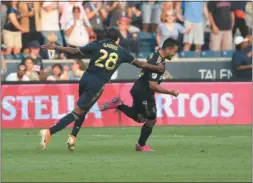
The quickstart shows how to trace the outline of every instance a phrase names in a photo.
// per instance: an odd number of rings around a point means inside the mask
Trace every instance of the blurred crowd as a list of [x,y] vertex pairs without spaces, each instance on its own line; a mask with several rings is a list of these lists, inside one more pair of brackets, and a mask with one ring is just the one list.
[[[79,59],[84,58],[80,55],[74,56],[52,50],[44,50],[40,49],[41,45],[47,43],[55,44],[64,46],[77,47],[84,46],[94,40],[103,38],[104,30],[111,26],[117,26],[121,34],[119,44],[130,52],[138,56],[140,51],[140,37],[146,33],[152,34],[155,38],[156,43],[151,50],[159,49],[166,38],[171,37],[178,39],[181,43],[181,51],[191,51],[200,52],[204,49],[215,51],[226,51],[235,49],[234,38],[238,32],[244,38],[248,37],[250,40],[252,21],[252,5],[251,1],[239,1],[235,2],[223,1],[200,1],[196,2],[188,1],[161,2],[150,0],[146,2],[128,1],[123,0],[117,1],[99,1],[93,0],[89,1],[77,2],[71,0],[67,2],[54,1],[50,0],[38,1],[26,0],[28,1],[4,1],[0,4],[1,8],[1,31],[2,35],[1,58],[8,60],[18,59],[23,61],[17,69],[17,73],[13,73],[7,76],[6,80],[13,80],[13,78],[20,80],[59,80],[78,79],[85,70],[85,66],[81,64]],[[43,59],[76,59],[73,64],[70,72],[68,66],[63,66],[56,64],[51,68],[43,68]],[[204,36],[206,32],[210,32],[208,39]],[[205,44],[209,45],[204,48]]]

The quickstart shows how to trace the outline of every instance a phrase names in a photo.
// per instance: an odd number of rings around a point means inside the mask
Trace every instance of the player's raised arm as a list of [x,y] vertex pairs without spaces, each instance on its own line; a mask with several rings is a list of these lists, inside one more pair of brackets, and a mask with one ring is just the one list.
[[89,53],[98,48],[98,43],[99,42],[95,41],[91,43],[90,43],[85,46],[78,48],[65,47],[59,46],[52,44],[48,44],[42,45],[41,49],[42,48],[44,49],[55,50],[59,50],[59,51],[68,53],[73,54],[81,53],[83,56],[85,53]]
[[80,52],[79,48],[64,47],[55,45],[53,44],[44,44],[46,45],[42,45],[41,48],[44,49],[54,50],[58,50],[62,52],[73,54],[76,54]]
[[163,64],[156,65],[150,64],[146,62],[141,61],[137,59],[136,59],[131,63],[134,65],[139,68],[141,68],[147,70],[159,72],[163,72],[165,68]]
[[169,90],[165,89],[156,82],[154,81],[149,81],[149,85],[152,90],[156,92],[164,94],[168,94],[176,97],[179,95],[179,91],[173,90]]

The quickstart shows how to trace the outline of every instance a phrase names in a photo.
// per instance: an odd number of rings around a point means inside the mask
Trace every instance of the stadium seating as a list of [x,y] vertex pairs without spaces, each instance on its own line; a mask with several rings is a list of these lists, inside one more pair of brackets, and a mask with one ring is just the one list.
[[218,52],[212,51],[202,51],[200,55],[202,56],[200,57],[209,58],[216,58],[221,56],[221,52],[216,51]]
[[200,53],[193,51],[184,51],[180,52],[179,56],[183,58],[196,58],[200,57]]
[[224,51],[221,53],[221,57],[232,57],[233,53],[233,51]]
[[153,52],[154,49],[156,44],[156,39],[155,34],[147,32],[139,32],[138,34],[138,38],[140,45],[140,50],[141,54],[143,51],[144,53],[147,52]]
[[138,58],[146,58],[152,53],[150,52],[140,52],[138,56],[140,57]]

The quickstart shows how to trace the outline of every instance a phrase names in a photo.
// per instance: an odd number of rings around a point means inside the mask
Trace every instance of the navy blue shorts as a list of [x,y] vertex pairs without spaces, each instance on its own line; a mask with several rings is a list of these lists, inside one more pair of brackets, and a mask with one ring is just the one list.
[[78,107],[79,107],[87,112],[90,110],[90,109],[96,102],[99,98],[103,92],[104,87],[102,84],[98,84],[97,78],[93,78],[93,76],[89,76],[88,74],[84,74],[80,81],[79,86],[79,98],[77,102]]

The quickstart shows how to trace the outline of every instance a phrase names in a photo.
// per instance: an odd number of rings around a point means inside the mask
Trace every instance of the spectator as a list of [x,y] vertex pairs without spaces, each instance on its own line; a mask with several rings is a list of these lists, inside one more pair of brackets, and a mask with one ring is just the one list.
[[8,13],[7,11],[8,16],[8,20],[4,27],[3,34],[3,41],[7,48],[5,52],[5,54],[9,56],[13,53],[15,55],[19,54],[21,50],[22,46],[22,41],[21,32],[25,32],[25,29],[21,26],[19,22],[20,18],[20,14],[19,14],[17,6],[18,6],[18,2],[16,1],[11,1],[10,3],[10,7],[8,7]]
[[201,47],[204,43],[204,30],[205,26],[204,15],[205,15],[207,22],[208,26],[209,24],[208,12],[207,8],[206,3],[202,1],[196,2],[187,1],[185,2],[184,11],[184,16],[181,16],[180,13],[181,2],[177,2],[177,6],[176,10],[177,12],[177,16],[180,21],[184,22],[185,27],[188,27],[192,25],[192,29],[191,30],[188,34],[184,36],[184,41],[185,45],[184,47],[184,51],[188,51],[191,49],[191,45],[195,43],[195,49],[196,53],[201,51]]
[[39,80],[42,81],[47,81],[48,75],[49,77],[49,72],[51,68],[50,68],[48,72],[41,71],[39,74]]
[[80,80],[82,76],[86,70],[86,69],[85,65],[83,61],[78,59],[79,60],[74,60],[72,64],[72,71],[69,71],[69,67],[68,66],[64,66],[64,70],[62,78],[62,80]]
[[247,36],[248,42],[248,47],[246,48],[246,52],[252,61],[252,34],[250,34]]
[[174,11],[174,2],[165,2],[163,3],[162,3],[161,7],[162,5],[161,19],[162,22],[162,17],[165,17],[167,12],[170,11]]
[[61,80],[61,77],[63,73],[63,69],[61,64],[54,64],[52,67],[52,74],[54,74],[49,76],[48,75],[47,80],[54,81]]
[[[249,42],[248,43],[249,45],[249,49],[250,47],[252,51],[252,34],[251,33],[247,36],[249,37],[247,37]],[[253,31],[249,31],[251,32]]]
[[26,68],[26,76],[28,76],[29,80],[33,81],[35,80],[39,80],[39,75],[34,69],[34,63],[32,58],[31,57],[27,57],[27,59],[26,57],[24,61]]
[[142,12],[143,28],[143,32],[148,32],[149,28],[150,23],[152,27],[152,32],[156,32],[158,24],[160,23],[161,15],[161,11],[160,2],[152,0],[147,1],[149,2],[143,2],[142,5]]
[[41,2],[34,2],[31,0],[27,1],[21,1],[19,4],[19,9],[21,16],[21,25],[25,30],[26,34],[25,32],[22,36],[23,45],[25,54],[28,53],[29,49],[28,46],[33,40],[40,41],[41,39],[41,18],[40,14]]
[[232,29],[234,25],[234,14],[232,11],[231,2],[227,1],[209,1],[208,3],[209,17],[210,22],[212,31],[211,33],[210,42],[210,49],[214,51],[223,51],[232,50],[233,46],[232,45]]
[[247,53],[246,50],[248,46],[248,39],[245,39],[241,36],[239,36],[234,39],[234,41],[236,46],[236,50],[233,54],[232,58],[232,62],[233,74],[236,78],[241,79],[251,79],[252,77],[252,51]]
[[84,46],[89,43],[89,35],[87,26],[85,25],[83,20],[81,17],[81,11],[79,7],[77,6],[73,8],[73,15],[74,19],[70,21],[69,22],[66,27],[65,34],[67,36],[66,39],[69,46],[74,47],[79,47]]
[[123,0],[119,1],[115,1],[113,2],[107,1],[105,7],[108,14],[109,14],[108,19],[109,20],[108,25],[111,26],[117,26],[117,23],[121,17],[125,17],[128,16],[128,4],[126,0]]
[[89,31],[92,32],[91,25],[86,14],[84,9],[82,5],[82,2],[77,2],[72,0],[68,2],[62,2],[60,6],[61,19],[60,17],[60,19],[61,29],[65,31],[68,26],[69,23],[73,22],[74,19],[73,10],[74,7],[79,7],[80,11],[80,16],[81,18],[89,28]]
[[[64,59],[66,58],[64,54],[57,50],[51,50],[41,49],[40,54],[41,58],[44,59]],[[51,34],[47,34],[47,42],[51,44],[56,44],[57,42],[58,37],[57,36],[55,33],[49,33]]]
[[54,2],[50,0],[47,0],[43,2],[41,10],[41,19],[42,33],[44,40],[44,44],[47,44],[48,42],[48,38],[47,40],[48,35],[53,33],[56,34],[57,38],[57,45],[63,46],[63,37],[60,30],[59,21],[59,4],[58,2]]
[[4,26],[6,23],[8,18],[7,13],[8,9],[6,3],[7,2],[0,2],[0,12],[1,20],[0,24],[1,24],[0,30],[3,30]]
[[132,34],[128,31],[128,28],[130,23],[130,19],[126,17],[121,17],[118,23],[120,34],[120,45],[124,48],[130,52],[137,54],[139,53],[139,42],[137,40],[137,35],[136,33]]
[[[44,69],[43,68],[42,59],[39,54],[40,52],[40,45],[38,41],[32,41],[28,46],[30,50],[30,54],[28,56],[33,62],[33,66],[35,67],[32,69],[36,71],[39,72]],[[25,60],[28,58],[24,58],[22,62],[23,63],[25,63]]]
[[26,67],[25,65],[21,63],[21,64],[18,65],[17,72],[13,73],[11,73],[6,77],[6,81],[28,81],[31,79],[27,78],[29,77],[25,75],[26,73]]
[[246,5],[246,9],[245,7],[246,11],[245,9],[246,14],[245,19],[247,26],[251,28],[252,26],[252,22],[253,24],[252,19],[252,1],[248,1]]
[[140,10],[139,5],[140,7],[140,2],[129,1],[128,4],[128,9],[129,7],[128,14],[129,12],[129,17],[131,20],[131,25],[130,25],[128,30],[132,33],[136,32],[140,32],[142,29],[142,15],[141,17],[142,12]]
[[190,25],[188,28],[184,28],[181,24],[175,22],[175,13],[172,11],[167,11],[167,12],[163,18],[162,16],[162,22],[164,22],[160,24],[157,29],[157,43],[160,48],[162,47],[164,40],[165,40],[170,37],[174,39],[179,39],[179,35],[182,34],[188,34],[190,31],[192,27]]
[[107,16],[107,14],[103,6],[102,2],[99,2],[95,0],[92,0],[92,1],[85,3],[84,7],[85,9],[86,14],[89,20],[94,31],[97,33],[99,32],[99,33],[104,30],[104,26],[103,23]]
[[1,79],[3,80],[4,77],[7,71],[7,66],[6,61],[4,57],[4,52],[6,48],[5,46],[1,45],[1,52],[0,56],[1,68]]
[[246,17],[246,6],[247,2],[245,1],[233,1],[232,4],[232,9],[234,10],[235,22],[233,29],[233,36],[235,36],[236,30],[239,29],[242,36],[245,37],[248,35],[248,25],[247,27],[245,19]]

